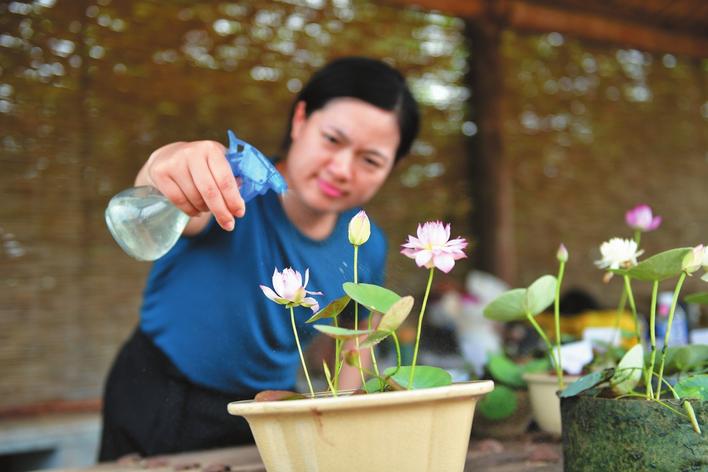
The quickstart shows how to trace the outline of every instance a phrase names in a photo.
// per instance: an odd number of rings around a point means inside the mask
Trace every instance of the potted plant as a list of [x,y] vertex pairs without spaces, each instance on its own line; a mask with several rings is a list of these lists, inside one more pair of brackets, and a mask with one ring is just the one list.
[[[518,288],[507,291],[488,304],[484,311],[485,317],[502,322],[525,320],[529,322],[545,344],[549,361],[554,371],[554,376],[544,372],[528,372],[523,375],[523,379],[528,385],[530,399],[534,418],[542,430],[557,435],[561,434],[560,404],[556,392],[563,389],[566,383],[574,381],[577,377],[572,377],[564,374],[563,365],[564,349],[561,345],[559,304],[561,283],[564,275],[565,265],[569,257],[567,249],[561,244],[556,254],[559,265],[558,276],[543,275],[526,288]],[[534,318],[546,310],[552,303],[554,307],[554,343]]]
[[486,367],[488,374],[495,382],[495,388],[480,401],[477,408],[477,415],[472,432],[474,436],[500,439],[518,436],[526,432],[533,419],[529,397],[528,386],[524,378],[525,374],[535,372],[545,372],[549,367],[548,361],[544,359],[533,359],[522,362],[513,360],[503,352],[489,355]]
[[[411,366],[402,366],[397,331],[414,306],[413,296],[401,296],[386,288],[357,282],[357,263],[358,248],[368,240],[370,231],[368,218],[362,210],[349,223],[349,239],[354,247],[354,280],[343,285],[345,295],[320,310],[314,297],[322,294],[306,290],[308,271],[303,282],[300,273],[288,268],[273,273],[273,288],[261,286],[266,296],[289,310],[298,350],[300,346],[294,320],[296,307],[307,307],[316,313],[307,321],[332,320],[332,325],[320,323],[314,325],[316,329],[334,338],[336,355],[333,368],[322,364],[330,391],[317,394],[313,391],[302,354],[301,359],[310,394],[295,394],[288,392],[259,394],[254,401],[235,402],[228,405],[229,413],[246,417],[267,470],[278,471],[355,471],[399,470],[416,471],[460,471],[464,468],[475,405],[480,397],[493,390],[493,381],[476,381],[452,384],[450,373],[436,367],[416,365],[423,318],[435,270],[450,271],[457,259],[464,257],[465,239],[450,239],[450,226],[435,221],[418,226],[417,237],[409,236],[401,252],[429,270],[428,282],[418,317],[416,341]],[[360,305],[382,315],[379,325],[362,331],[339,327],[337,317],[349,303],[353,303],[356,327]],[[344,362],[357,367],[365,384],[360,392],[343,392],[338,387],[338,377]],[[396,365],[379,372],[374,351],[376,344],[389,337],[393,339],[397,355]],[[373,370],[363,369],[358,352],[363,349],[372,350]],[[356,348],[349,350],[343,348],[345,340],[354,341]]]
[[[672,349],[668,344],[675,311],[685,279],[701,269],[708,272],[708,251],[702,246],[670,249],[638,262],[638,258],[642,253],[638,246],[640,232],[655,229],[658,224],[649,207],[642,205],[630,211],[627,216],[628,224],[634,220],[637,231],[633,240],[614,238],[601,246],[602,259],[597,265],[612,275],[620,275],[624,286],[624,294],[635,317],[635,330],[638,341],[642,341],[632,287],[633,282],[651,283],[652,294],[649,310],[649,345],[648,354],[641,342],[629,350],[615,366],[593,372],[581,378],[561,393],[564,461],[566,467],[573,471],[596,470],[618,471],[633,470],[708,470],[708,441],[704,430],[708,416],[708,346],[690,345]],[[656,333],[658,284],[675,280],[672,301],[668,315],[663,344],[659,352]],[[694,303],[708,303],[708,292],[691,295],[687,300]],[[702,279],[708,281],[708,273],[704,273]]]

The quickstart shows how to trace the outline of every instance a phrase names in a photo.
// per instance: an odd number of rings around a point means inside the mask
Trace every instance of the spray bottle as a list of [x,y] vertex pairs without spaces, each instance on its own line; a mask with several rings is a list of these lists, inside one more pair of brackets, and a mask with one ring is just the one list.
[[[141,261],[153,261],[163,256],[174,246],[189,221],[189,216],[177,208],[158,190],[151,186],[141,186],[127,189],[115,195],[110,201],[105,212],[106,223],[114,239],[127,254]],[[239,183],[240,194],[246,203],[256,196],[272,190],[282,195],[287,189],[287,185],[283,177],[260,151],[251,145],[237,138],[233,132],[228,130],[229,146],[226,152],[226,157]]]

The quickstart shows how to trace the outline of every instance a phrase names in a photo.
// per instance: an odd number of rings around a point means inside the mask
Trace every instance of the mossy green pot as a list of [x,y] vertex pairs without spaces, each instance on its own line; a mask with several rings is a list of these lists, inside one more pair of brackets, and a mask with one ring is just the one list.
[[[638,399],[613,399],[579,396],[561,399],[562,431],[564,470],[576,472],[591,471],[616,472],[637,471],[673,472],[686,471],[708,471],[708,402],[695,401],[691,402],[702,430],[701,434],[695,432],[687,416],[677,414],[655,402]],[[666,401],[679,412],[685,412],[678,402]]]

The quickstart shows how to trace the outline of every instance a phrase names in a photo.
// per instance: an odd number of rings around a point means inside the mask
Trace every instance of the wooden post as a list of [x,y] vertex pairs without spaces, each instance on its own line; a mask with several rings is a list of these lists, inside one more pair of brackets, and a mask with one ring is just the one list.
[[473,202],[473,224],[477,245],[472,254],[477,268],[491,273],[512,284],[516,281],[516,261],[514,241],[512,172],[503,147],[503,71],[500,47],[503,27],[491,14],[485,19],[466,20],[465,34],[470,49],[467,83],[471,91],[470,114],[478,129],[478,133],[470,139],[469,153]]

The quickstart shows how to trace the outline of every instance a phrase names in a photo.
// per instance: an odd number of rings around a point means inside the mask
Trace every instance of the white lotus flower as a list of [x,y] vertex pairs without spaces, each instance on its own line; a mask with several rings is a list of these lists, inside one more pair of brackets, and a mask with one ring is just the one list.
[[618,238],[613,238],[608,241],[603,243],[600,248],[602,259],[594,262],[598,268],[611,270],[623,268],[624,269],[637,265],[637,257],[643,253],[643,250],[638,250],[637,244],[634,240]]
[[281,273],[275,268],[272,278],[273,289],[264,285],[259,285],[266,297],[278,304],[284,305],[288,308],[303,306],[309,308],[314,312],[319,311],[319,303],[314,299],[305,295],[322,295],[322,292],[312,292],[305,289],[309,280],[309,269],[306,269],[304,285],[302,282],[302,277],[299,272],[290,268],[285,268]]

